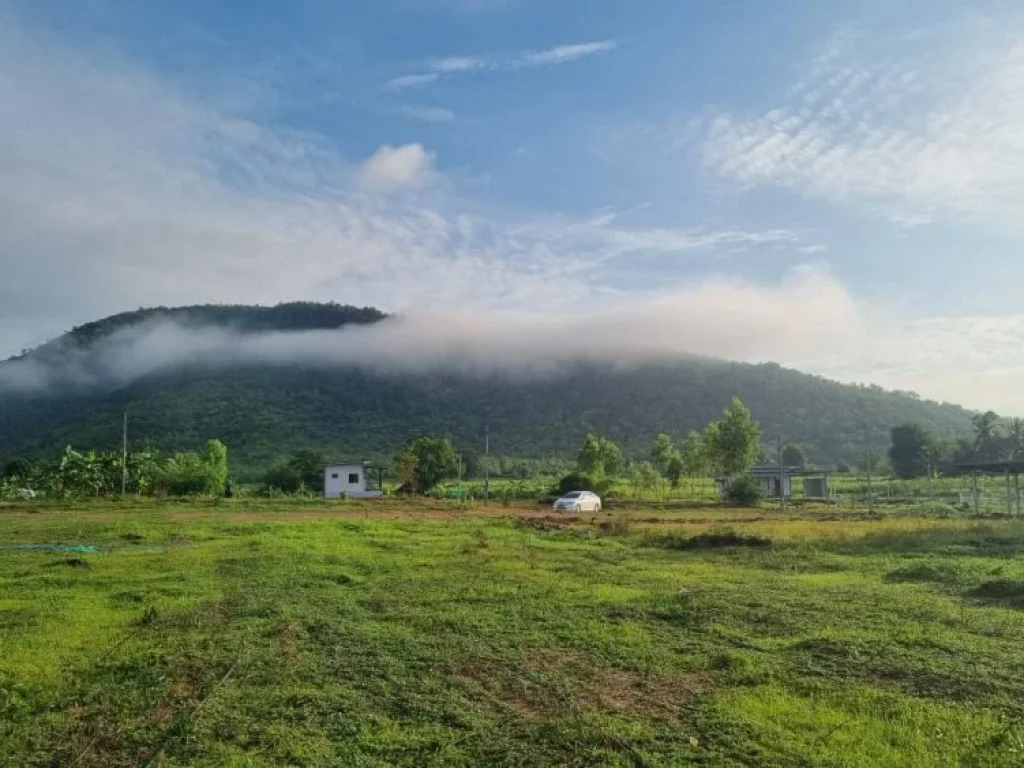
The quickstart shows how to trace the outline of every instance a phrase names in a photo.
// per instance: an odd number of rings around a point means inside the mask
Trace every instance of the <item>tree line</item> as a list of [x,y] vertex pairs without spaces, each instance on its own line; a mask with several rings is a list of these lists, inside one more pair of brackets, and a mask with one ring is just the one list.
[[61,499],[117,496],[123,492],[134,495],[167,495],[176,496],[199,495],[219,496],[231,493],[227,447],[219,440],[211,438],[200,452],[178,452],[165,456],[150,450],[122,452],[79,451],[68,445],[57,458],[32,461],[17,458],[7,462],[0,477],[0,499],[26,498],[40,494]]
[[993,411],[973,415],[971,434],[952,439],[938,437],[916,423],[905,423],[891,429],[891,446],[887,454],[894,474],[901,478],[908,479],[945,474],[960,474],[974,464],[1007,461],[1024,461],[1024,419],[1018,418],[1003,420]]

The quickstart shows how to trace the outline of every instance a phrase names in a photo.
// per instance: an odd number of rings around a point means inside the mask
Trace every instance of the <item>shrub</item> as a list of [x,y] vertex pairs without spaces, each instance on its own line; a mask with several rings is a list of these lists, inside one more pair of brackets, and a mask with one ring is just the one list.
[[598,525],[601,533],[608,536],[625,536],[630,534],[631,530],[631,523],[626,517],[617,517],[613,519],[603,521]]
[[747,475],[735,479],[729,486],[725,493],[726,500],[739,506],[751,507],[758,505],[761,501],[763,496],[761,488],[755,479]]
[[573,472],[561,478],[555,491],[558,496],[562,496],[573,491],[594,491],[595,483],[593,479],[587,475],[577,472]]
[[597,480],[590,476],[579,472],[573,472],[561,478],[555,491],[556,496],[561,496],[574,491],[589,491],[604,496],[613,486],[613,481],[609,479]]

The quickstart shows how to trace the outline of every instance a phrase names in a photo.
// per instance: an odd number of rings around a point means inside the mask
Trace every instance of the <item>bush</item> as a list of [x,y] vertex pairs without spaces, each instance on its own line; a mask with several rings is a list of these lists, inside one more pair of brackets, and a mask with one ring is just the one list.
[[756,506],[761,502],[763,496],[761,488],[755,479],[748,475],[737,478],[733,481],[725,491],[725,499],[731,503],[741,506],[749,507]]
[[589,491],[604,496],[612,487],[614,483],[611,479],[596,480],[590,476],[579,472],[574,472],[561,478],[555,491],[556,496],[561,496],[574,491]]
[[561,496],[574,491],[590,491],[594,492],[595,483],[593,479],[587,475],[577,472],[573,472],[561,478],[555,491],[556,495]]

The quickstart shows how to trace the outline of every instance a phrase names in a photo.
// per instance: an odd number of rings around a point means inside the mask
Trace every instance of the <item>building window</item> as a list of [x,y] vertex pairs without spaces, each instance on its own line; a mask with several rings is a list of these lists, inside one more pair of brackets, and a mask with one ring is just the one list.
[[332,479],[338,479],[339,475],[338,473],[332,473],[331,476]]
[[349,484],[359,484],[359,473],[350,473],[348,479]]

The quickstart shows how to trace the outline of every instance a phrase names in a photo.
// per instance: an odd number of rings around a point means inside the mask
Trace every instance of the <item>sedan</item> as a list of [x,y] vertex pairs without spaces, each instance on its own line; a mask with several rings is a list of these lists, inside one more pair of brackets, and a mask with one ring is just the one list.
[[587,511],[600,512],[602,505],[601,498],[592,492],[586,491],[573,491],[557,499],[553,506],[554,511],[565,511],[580,512]]

